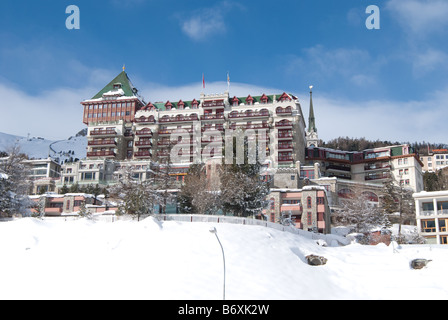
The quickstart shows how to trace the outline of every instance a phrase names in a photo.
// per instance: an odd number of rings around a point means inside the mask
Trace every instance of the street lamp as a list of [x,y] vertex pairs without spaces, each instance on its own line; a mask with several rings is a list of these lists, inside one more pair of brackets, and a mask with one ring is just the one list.
[[225,257],[223,247],[221,243],[217,234],[217,231],[215,227],[211,227],[209,231],[214,234],[215,234],[216,238],[217,239],[222,251],[223,261],[223,300],[225,300],[225,277],[226,273],[225,264]]

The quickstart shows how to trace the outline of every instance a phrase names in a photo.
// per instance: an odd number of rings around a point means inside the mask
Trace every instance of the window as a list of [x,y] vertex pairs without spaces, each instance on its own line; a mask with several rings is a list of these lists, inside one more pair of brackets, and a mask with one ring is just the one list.
[[293,175],[291,175],[291,179],[292,181],[295,180],[295,176]]
[[317,197],[317,203],[318,205],[322,205],[326,203],[325,202],[324,197]]
[[126,111],[126,116],[129,116],[130,115],[130,111]]
[[307,197],[307,207],[308,209],[312,208],[312,201],[311,197]]
[[309,212],[307,214],[307,224],[310,225],[312,224],[312,214],[313,213]]
[[70,200],[67,200],[66,203],[66,210],[70,210]]

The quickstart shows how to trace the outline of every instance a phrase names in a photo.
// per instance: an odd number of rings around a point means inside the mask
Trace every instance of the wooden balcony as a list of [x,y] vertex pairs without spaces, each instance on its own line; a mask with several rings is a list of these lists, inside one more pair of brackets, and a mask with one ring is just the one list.
[[279,121],[275,123],[275,127],[284,127],[282,128],[286,127],[291,128],[293,124],[292,121],[286,121],[282,120],[284,121]]
[[151,130],[146,128],[135,132],[136,135],[141,137],[142,136],[151,137],[153,134]]
[[152,156],[152,154],[148,151],[137,151],[139,152],[135,152],[134,155],[135,158],[151,158]]
[[188,116],[183,116],[163,117],[159,119],[159,123],[168,123],[183,122],[187,122],[198,121],[199,119],[197,115],[198,114],[192,114]]
[[93,136],[112,136],[117,135],[115,128],[111,129],[107,129],[95,130],[90,131],[90,135]]
[[143,141],[139,141],[135,142],[135,146],[139,147],[143,146],[147,147],[145,146],[152,146],[152,142],[148,140],[141,140]]
[[95,151],[91,152],[87,152],[87,157],[115,157],[115,153],[112,151]]
[[153,116],[146,117],[142,116],[138,118],[136,118],[135,117],[134,122],[142,124],[145,123],[156,123],[156,121]]
[[206,115],[201,115],[201,120],[224,120],[224,114],[204,114]]
[[113,139],[96,139],[88,141],[88,146],[114,146],[116,145],[116,141]]
[[266,112],[242,112],[238,113],[232,112],[228,114],[228,117],[229,119],[234,118],[249,118],[264,117],[268,117],[270,116],[269,111],[264,111]]

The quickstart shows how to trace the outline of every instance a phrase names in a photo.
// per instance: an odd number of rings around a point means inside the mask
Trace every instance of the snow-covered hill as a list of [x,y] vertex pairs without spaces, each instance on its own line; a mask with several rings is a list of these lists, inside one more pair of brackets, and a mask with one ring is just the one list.
[[29,158],[34,159],[48,158],[50,156],[61,163],[67,160],[78,158],[79,159],[85,158],[87,142],[86,136],[78,135],[71,137],[66,140],[53,141],[40,137],[24,137],[12,135],[0,132],[0,151],[6,151],[17,143],[19,145],[21,152],[27,154]]
[[[223,265],[221,249],[214,234],[209,231],[214,226],[225,251],[226,273],[226,299],[448,299],[448,279],[445,275],[448,267],[448,246],[427,245],[389,246],[382,244],[375,246],[365,246],[354,244],[343,247],[321,247],[313,240],[289,233],[259,226],[173,221],[159,222],[151,217],[141,221],[94,222],[82,219],[77,221],[43,220],[26,218],[11,222],[0,222],[0,256],[5,263],[0,264],[1,283],[0,290],[0,299],[211,299],[221,299],[223,291]],[[327,265],[311,267],[304,261],[307,254],[322,255],[328,259]],[[415,258],[433,259],[425,269],[411,270],[410,261]]]

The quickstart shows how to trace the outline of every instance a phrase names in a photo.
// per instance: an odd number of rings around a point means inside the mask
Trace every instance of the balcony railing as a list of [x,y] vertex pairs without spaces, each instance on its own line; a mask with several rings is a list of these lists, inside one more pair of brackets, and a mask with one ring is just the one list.
[[90,131],[90,135],[94,136],[103,135],[116,135],[117,133],[115,129],[107,129],[105,130],[94,130]]
[[145,157],[152,157],[152,154],[148,151],[139,151],[134,153],[134,157],[140,158]]
[[152,136],[152,131],[148,129],[144,130],[146,129],[141,129],[143,130],[136,131],[136,133],[135,134],[139,136]]
[[137,123],[154,123],[157,121],[153,118],[155,117],[147,117],[141,116],[143,117],[136,118],[133,120]]
[[386,179],[390,178],[390,174],[387,172],[383,172],[385,173],[380,173],[376,174],[368,175],[365,176],[365,180],[375,180]]
[[174,133],[182,133],[186,131],[186,132],[191,133],[193,132],[193,128],[191,127],[187,127],[189,128],[172,129],[162,129],[158,131],[158,134],[161,135],[168,135]]
[[113,139],[94,139],[96,140],[92,140],[88,141],[88,145],[91,146],[105,146],[116,145],[116,141]]
[[87,157],[102,157],[115,156],[115,153],[112,151],[94,151],[92,152],[87,152]]
[[275,125],[277,127],[292,127],[293,124],[292,121],[278,121],[280,122],[276,122]]
[[222,114],[204,114],[206,115],[201,115],[201,120],[218,120],[222,119],[222,120],[224,119],[224,115]]
[[195,115],[180,117],[172,117],[160,118],[159,121],[160,123],[173,122],[185,122],[198,121],[199,119],[197,115],[195,113]]
[[279,150],[290,149],[294,148],[293,147],[292,144],[279,144],[278,147]]
[[244,112],[238,113],[229,113],[228,116],[229,120],[230,118],[234,118],[259,117],[269,117],[269,115],[270,115],[268,111],[264,112],[254,112],[248,113]]
[[152,146],[152,142],[151,141],[143,140],[144,141],[139,141],[135,142],[135,146]]

